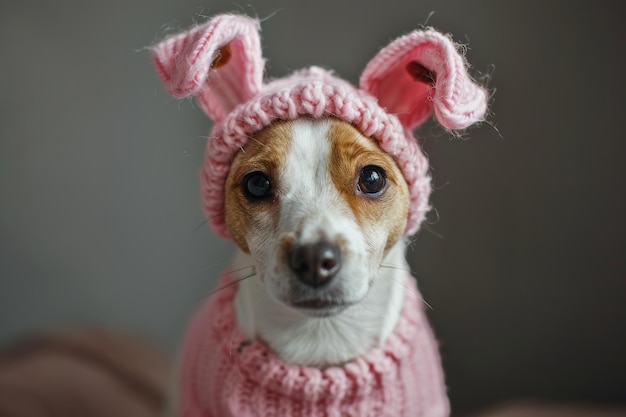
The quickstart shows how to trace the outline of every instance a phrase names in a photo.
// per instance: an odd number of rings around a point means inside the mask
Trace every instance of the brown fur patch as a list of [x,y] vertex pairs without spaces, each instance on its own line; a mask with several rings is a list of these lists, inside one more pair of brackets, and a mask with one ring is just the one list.
[[279,214],[278,196],[275,194],[271,199],[255,201],[249,198],[244,192],[242,182],[247,174],[256,171],[260,171],[268,175],[274,191],[279,190],[278,175],[282,163],[285,159],[291,143],[291,128],[289,122],[276,122],[255,135],[235,157],[226,181],[225,194],[225,218],[228,229],[234,241],[244,252],[249,253],[247,234],[249,230],[258,229],[261,225],[261,219],[266,215],[270,215],[272,219],[272,227],[276,228],[278,224]]
[[[400,170],[393,158],[381,150],[375,140],[365,137],[351,125],[339,120],[332,120],[328,135],[331,146],[331,154],[329,162],[329,170],[333,181],[342,196],[348,203],[359,225],[363,228],[372,223],[383,224],[389,232],[386,244],[385,252],[391,247],[403,233],[406,223],[409,201],[408,187]],[[357,183],[361,169],[369,165],[375,165],[384,169],[387,177],[388,188],[381,196],[372,198],[357,192]]]
[[289,233],[283,236],[282,236],[279,242],[278,247],[278,255],[279,257],[277,265],[289,265],[289,256],[294,245],[298,241],[294,233]]

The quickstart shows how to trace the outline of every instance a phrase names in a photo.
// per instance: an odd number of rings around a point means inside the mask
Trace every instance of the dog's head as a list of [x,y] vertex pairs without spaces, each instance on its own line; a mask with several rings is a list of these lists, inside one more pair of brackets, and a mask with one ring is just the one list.
[[314,314],[329,314],[364,298],[385,253],[399,238],[416,232],[428,208],[430,185],[427,163],[410,131],[433,113],[446,129],[462,129],[483,118],[488,94],[468,76],[465,61],[449,38],[433,30],[416,31],[394,41],[369,62],[361,75],[359,89],[316,66],[265,85],[263,78],[264,61],[261,54],[257,23],[249,18],[223,14],[187,32],[169,38],[154,48],[154,62],[170,93],[178,97],[196,96],[203,110],[215,121],[207,149],[206,161],[202,173],[204,210],[219,235],[231,238],[255,259],[257,274],[275,299]]
[[393,158],[381,150],[376,141],[363,135],[347,122],[332,118],[317,120],[303,118],[293,121],[272,123],[256,135],[234,159],[225,187],[226,223],[231,235],[239,246],[254,257],[257,273],[271,294],[280,301],[313,314],[331,314],[361,300],[372,283],[385,253],[402,235],[405,229],[409,204],[408,188],[401,171]]

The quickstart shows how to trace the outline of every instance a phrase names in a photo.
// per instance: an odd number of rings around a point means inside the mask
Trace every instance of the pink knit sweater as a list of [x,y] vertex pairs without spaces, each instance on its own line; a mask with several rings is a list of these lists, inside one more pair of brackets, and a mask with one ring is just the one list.
[[[209,299],[201,307],[190,324],[182,352],[181,389],[178,412],[181,417],[399,417],[443,417],[448,415],[449,409],[436,343],[425,316],[415,282],[411,277],[407,277],[403,309],[395,331],[381,346],[374,347],[362,356],[340,367],[333,367],[323,370],[284,363],[271,352],[262,341],[248,338],[237,325],[233,303],[237,290],[236,286],[228,287]],[[231,282],[232,276],[224,275],[220,285]]]

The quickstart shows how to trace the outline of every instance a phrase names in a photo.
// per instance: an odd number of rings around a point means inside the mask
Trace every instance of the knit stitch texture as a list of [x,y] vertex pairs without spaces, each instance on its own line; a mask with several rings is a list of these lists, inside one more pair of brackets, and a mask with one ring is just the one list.
[[487,92],[469,77],[465,60],[449,37],[431,29],[413,32],[398,39],[380,51],[364,68],[358,88],[326,71],[316,67],[299,71],[288,77],[265,84],[263,80],[264,61],[261,52],[257,22],[247,17],[232,15],[220,15],[199,26],[161,42],[153,50],[153,58],[157,71],[171,94],[177,97],[196,96],[201,107],[214,123],[208,142],[204,166],[201,173],[201,187],[203,208],[210,223],[219,235],[228,238],[224,213],[224,186],[234,155],[243,148],[254,134],[276,120],[293,120],[302,116],[314,118],[336,117],[354,125],[364,135],[374,138],[383,150],[394,157],[403,173],[409,188],[410,204],[405,235],[416,233],[429,208],[430,182],[428,163],[411,132],[433,113],[441,125],[450,130],[463,129],[483,119],[487,106]]
[[[414,279],[407,275],[405,297],[402,312],[394,332],[384,343],[341,367],[333,367],[323,370],[284,363],[270,351],[262,341],[249,339],[237,325],[233,302],[237,289],[236,285],[227,287],[205,302],[192,320],[183,345],[178,416],[184,417],[446,417],[449,409],[436,343],[426,319]],[[223,275],[219,286],[232,283],[232,275]]]

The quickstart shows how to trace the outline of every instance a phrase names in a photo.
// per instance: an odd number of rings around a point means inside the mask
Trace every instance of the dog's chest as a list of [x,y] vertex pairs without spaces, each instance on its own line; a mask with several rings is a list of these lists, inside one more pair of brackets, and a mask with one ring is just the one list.
[[[191,417],[227,417],[329,415],[372,417],[396,417],[426,415],[435,417],[448,415],[448,404],[436,344],[421,307],[421,299],[412,278],[405,276],[402,284],[406,287],[401,315],[394,330],[384,343],[342,366],[321,369],[288,364],[280,359],[260,340],[250,338],[237,323],[234,302],[238,289],[232,286],[222,291],[203,305],[191,323],[184,346],[181,373],[182,390],[179,405],[179,414]],[[222,285],[232,281],[233,277],[223,276]]]

